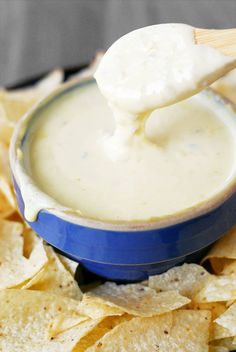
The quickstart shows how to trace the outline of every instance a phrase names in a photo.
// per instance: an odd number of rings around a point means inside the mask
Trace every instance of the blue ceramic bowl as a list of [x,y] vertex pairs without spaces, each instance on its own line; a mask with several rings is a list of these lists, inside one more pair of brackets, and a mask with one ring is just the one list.
[[[40,210],[37,219],[29,224],[35,231],[49,243],[58,249],[66,256],[80,263],[90,271],[110,280],[132,282],[146,279],[149,275],[153,275],[164,271],[177,264],[184,262],[196,261],[202,255],[206,248],[219,238],[227,230],[236,223],[236,178],[220,192],[206,202],[178,214],[156,221],[120,223],[105,222],[82,217],[77,214],[63,212],[59,209],[51,210]],[[21,192],[21,186],[18,181],[16,172],[17,156],[19,149],[23,152],[22,146],[27,138],[27,128],[39,110],[47,109],[48,104],[60,98],[72,90],[77,89],[88,83],[71,83],[65,85],[39,104],[20,121],[13,137],[11,147],[10,158],[15,190],[20,210],[23,216],[25,207]],[[208,90],[200,94],[204,94],[227,113],[236,118],[233,108],[220,97]]]

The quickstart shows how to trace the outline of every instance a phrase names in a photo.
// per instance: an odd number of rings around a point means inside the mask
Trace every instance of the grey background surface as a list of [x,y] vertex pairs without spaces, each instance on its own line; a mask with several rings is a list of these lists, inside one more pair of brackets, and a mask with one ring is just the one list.
[[236,0],[0,0],[0,85],[11,84],[15,82],[58,66],[75,65],[89,61],[98,48],[106,48],[119,37],[129,31],[142,26],[164,22],[184,22],[198,27],[219,28],[236,27]]

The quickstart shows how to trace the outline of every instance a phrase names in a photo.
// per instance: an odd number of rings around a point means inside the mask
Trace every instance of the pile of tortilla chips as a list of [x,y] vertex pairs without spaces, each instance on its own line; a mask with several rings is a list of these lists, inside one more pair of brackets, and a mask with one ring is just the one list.
[[[23,91],[0,91],[0,351],[5,352],[127,352],[206,352],[224,352],[236,349],[236,226],[215,244],[202,263],[212,269],[209,273],[203,266],[195,264],[185,264],[160,275],[150,277],[148,281],[135,284],[119,285],[109,282],[82,293],[74,277],[77,264],[57,254],[52,247],[47,245],[26,225],[17,211],[9,171],[8,154],[9,142],[17,120],[36,102],[58,86],[63,81],[63,72],[57,69],[36,86]],[[72,79],[85,79],[93,73],[91,69]]]

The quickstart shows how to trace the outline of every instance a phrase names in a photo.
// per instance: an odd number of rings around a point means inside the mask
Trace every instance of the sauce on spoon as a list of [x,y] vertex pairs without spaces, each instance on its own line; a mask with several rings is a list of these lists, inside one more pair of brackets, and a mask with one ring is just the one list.
[[113,149],[113,158],[118,157],[127,153],[127,145],[133,141],[134,135],[144,135],[144,129],[145,121],[153,110],[175,103],[199,92],[229,70],[235,61],[232,57],[226,56],[216,49],[205,45],[196,45],[194,35],[194,28],[185,24],[161,24],[141,28],[131,32],[118,39],[106,52],[94,76],[101,92],[107,100],[116,122],[116,128],[113,138],[105,141],[105,146],[110,155]]

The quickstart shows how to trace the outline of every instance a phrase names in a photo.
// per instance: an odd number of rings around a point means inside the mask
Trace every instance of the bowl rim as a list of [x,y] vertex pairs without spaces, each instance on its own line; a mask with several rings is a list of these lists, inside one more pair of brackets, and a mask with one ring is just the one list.
[[[37,219],[40,212],[43,212],[51,214],[63,220],[80,226],[103,230],[122,232],[137,232],[151,230],[157,230],[174,226],[181,223],[186,222],[207,214],[224,204],[236,191],[236,172],[233,179],[229,182],[218,192],[209,198],[191,207],[182,210],[178,212],[160,217],[151,218],[147,220],[134,220],[130,221],[120,220],[120,221],[92,218],[94,217],[84,216],[72,209],[67,208],[62,210],[56,209],[41,209],[37,215]],[[82,79],[78,78],[64,83],[47,96],[38,102],[25,114],[21,117],[16,126],[11,140],[9,156],[10,158],[10,165],[12,176],[20,189],[15,170],[15,166],[17,162],[17,151],[26,135],[28,124],[38,112],[38,111],[47,107],[54,99],[59,98],[61,94],[76,88],[85,86],[94,82],[94,79]],[[236,119],[236,106],[229,100],[211,88],[208,88],[203,91],[230,112],[234,114]],[[35,185],[39,191],[45,194],[40,188]],[[29,178],[33,180],[30,176],[26,173]],[[58,202],[58,207],[62,206]]]

